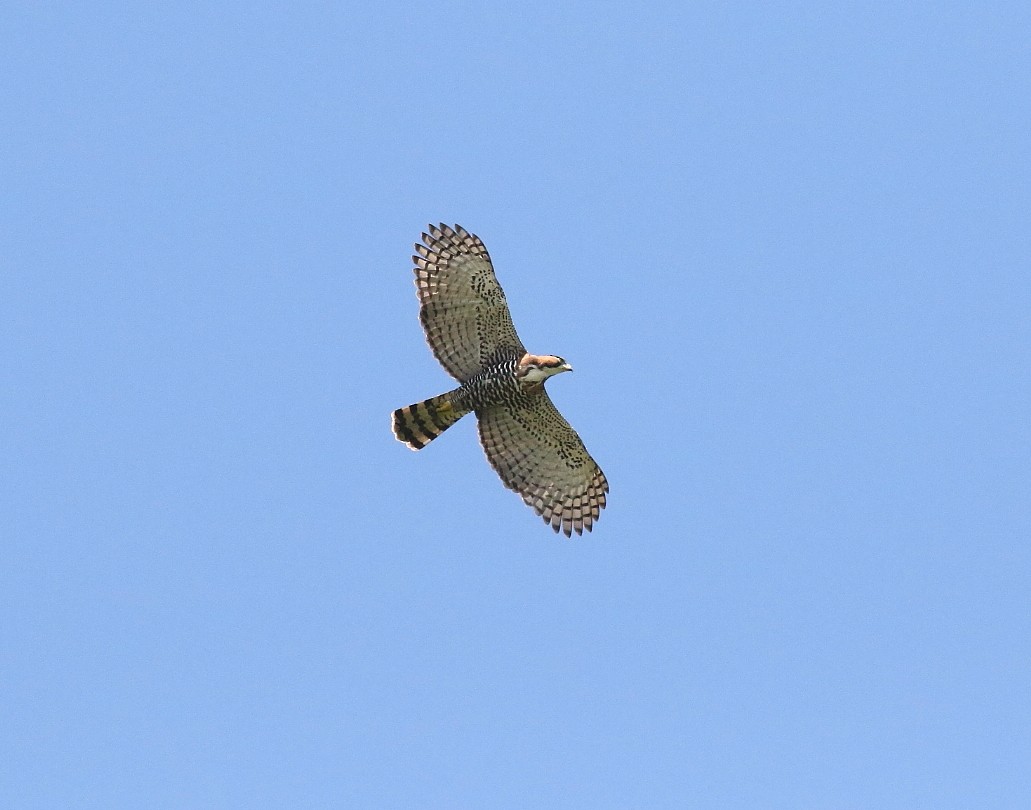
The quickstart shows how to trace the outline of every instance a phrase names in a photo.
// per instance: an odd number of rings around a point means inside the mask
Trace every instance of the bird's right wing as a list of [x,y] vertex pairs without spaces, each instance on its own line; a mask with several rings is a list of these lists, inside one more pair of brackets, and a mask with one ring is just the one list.
[[416,244],[414,257],[416,282],[421,307],[420,318],[428,342],[436,358],[453,377],[464,382],[488,365],[501,359],[519,358],[526,352],[513,325],[503,290],[496,278],[488,252],[480,239],[459,226],[452,227],[442,224],[438,227],[431,225],[423,237],[424,244]]

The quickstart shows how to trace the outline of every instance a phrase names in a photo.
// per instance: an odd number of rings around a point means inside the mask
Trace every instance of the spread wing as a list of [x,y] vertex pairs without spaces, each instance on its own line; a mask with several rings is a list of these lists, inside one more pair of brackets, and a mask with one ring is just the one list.
[[423,244],[414,245],[418,255],[414,255],[416,283],[420,302],[420,318],[429,344],[436,358],[452,376],[463,383],[493,361],[510,357],[522,357],[525,351],[512,322],[503,290],[496,279],[488,252],[479,238],[456,225],[454,229],[442,223],[439,227],[429,226],[429,233],[423,233]]
[[579,436],[557,410],[544,389],[524,406],[496,406],[477,413],[480,438],[488,459],[507,487],[515,491],[557,532],[561,529],[569,537],[573,531],[580,535],[584,529],[590,531],[605,505],[609,485],[603,473],[586,449]]

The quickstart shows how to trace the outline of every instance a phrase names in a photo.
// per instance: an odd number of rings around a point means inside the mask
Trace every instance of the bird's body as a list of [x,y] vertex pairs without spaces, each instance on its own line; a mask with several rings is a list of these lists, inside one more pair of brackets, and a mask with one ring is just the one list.
[[397,437],[414,449],[420,449],[461,417],[471,412],[486,411],[491,408],[529,409],[543,391],[542,384],[547,377],[565,370],[571,370],[561,358],[550,356],[538,357],[525,353],[521,359],[513,357],[493,363],[463,382],[461,386],[443,395],[395,411],[394,430]]
[[574,431],[556,409],[544,389],[545,379],[573,368],[559,356],[528,354],[517,336],[504,297],[483,242],[460,227],[451,228],[443,224],[422,235],[425,244],[416,244],[415,273],[421,306],[420,319],[435,357],[462,385],[447,393],[394,411],[393,434],[415,451],[422,448],[463,416],[474,411],[478,419],[480,439],[489,460],[507,487],[514,490],[558,532],[590,531],[606,502],[607,480]]

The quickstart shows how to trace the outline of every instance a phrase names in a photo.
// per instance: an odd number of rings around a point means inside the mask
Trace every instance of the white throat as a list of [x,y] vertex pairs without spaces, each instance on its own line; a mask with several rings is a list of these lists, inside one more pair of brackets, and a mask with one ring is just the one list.
[[554,374],[556,370],[544,368],[532,367],[527,370],[523,378],[526,382],[533,383],[538,383],[543,381]]

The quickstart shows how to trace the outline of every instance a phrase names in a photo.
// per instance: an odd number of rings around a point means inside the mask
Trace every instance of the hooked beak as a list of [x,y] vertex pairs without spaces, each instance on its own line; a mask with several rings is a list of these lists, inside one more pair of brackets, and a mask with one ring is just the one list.
[[567,362],[560,367],[562,371],[573,371],[573,367]]

